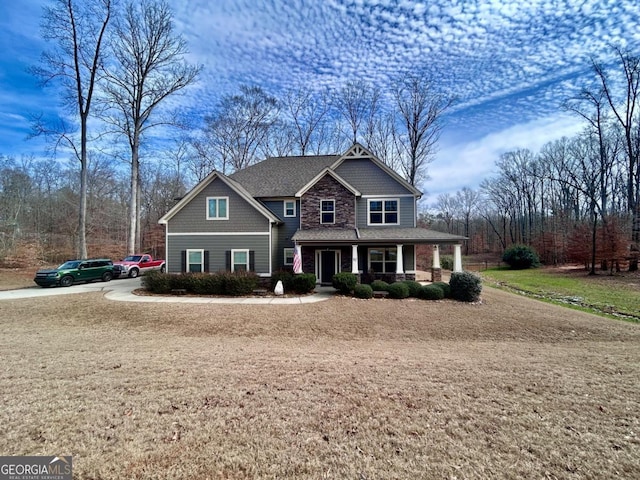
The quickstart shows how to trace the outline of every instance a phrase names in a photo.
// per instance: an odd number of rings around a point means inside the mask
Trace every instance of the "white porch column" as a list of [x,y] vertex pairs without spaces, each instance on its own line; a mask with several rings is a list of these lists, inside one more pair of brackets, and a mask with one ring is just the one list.
[[358,245],[352,245],[352,269],[351,273],[355,274],[359,274],[358,261]]
[[403,259],[403,245],[398,243],[397,248],[396,274],[404,274]]
[[453,271],[456,272],[462,272],[461,246],[460,244],[455,244],[454,247],[454,262]]
[[439,252],[439,245],[433,245],[433,255],[432,268],[436,269],[440,269],[441,268]]

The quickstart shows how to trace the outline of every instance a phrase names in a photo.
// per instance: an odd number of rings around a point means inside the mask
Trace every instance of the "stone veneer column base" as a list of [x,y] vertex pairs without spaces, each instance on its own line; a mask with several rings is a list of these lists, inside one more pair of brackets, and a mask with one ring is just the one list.
[[438,282],[442,281],[442,272],[441,268],[432,268],[431,271],[431,281],[434,282]]
[[406,275],[404,274],[400,274],[396,273],[395,276],[395,281],[402,281],[406,280]]

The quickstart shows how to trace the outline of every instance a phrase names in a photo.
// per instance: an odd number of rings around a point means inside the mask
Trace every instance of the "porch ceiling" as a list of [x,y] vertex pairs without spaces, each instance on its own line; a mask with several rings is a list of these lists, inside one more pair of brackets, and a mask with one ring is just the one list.
[[460,243],[468,238],[422,228],[406,228],[384,227],[382,228],[362,228],[358,229],[342,228],[324,228],[297,230],[291,239],[299,244],[342,244],[387,243],[394,244],[398,243],[425,244],[451,244]]

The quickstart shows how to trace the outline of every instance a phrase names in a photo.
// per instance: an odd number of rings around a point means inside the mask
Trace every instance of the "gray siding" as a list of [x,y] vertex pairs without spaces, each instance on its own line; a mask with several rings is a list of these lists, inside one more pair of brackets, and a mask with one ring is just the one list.
[[392,195],[413,194],[404,185],[396,180],[369,159],[365,158],[359,159],[347,159],[335,170],[338,175],[355,188],[363,195]]
[[[415,212],[415,197],[399,197],[399,216],[400,224],[394,227],[414,227],[416,215]],[[368,227],[367,222],[368,212],[367,207],[369,198],[358,198],[357,203],[357,227]],[[372,225],[369,227],[384,228],[386,227],[383,225]]]
[[291,239],[294,234],[298,229],[300,225],[300,202],[296,200],[296,217],[284,217],[284,200],[267,200],[263,202],[266,207],[283,220],[284,224],[274,227],[273,246],[272,253],[273,257],[273,271],[277,271],[284,268],[284,248],[294,248],[294,243]]
[[233,249],[248,249],[255,252],[255,273],[271,273],[269,267],[269,235],[240,235],[180,235],[167,237],[167,259],[168,273],[179,273],[181,269],[181,252],[188,249],[202,249],[209,252],[209,272],[215,272],[221,270],[226,270],[226,251]]
[[[169,220],[167,227],[169,233],[216,232],[268,232],[270,227],[268,219],[220,179],[216,178],[202,191]],[[229,220],[207,220],[207,206],[206,197],[228,197]]]

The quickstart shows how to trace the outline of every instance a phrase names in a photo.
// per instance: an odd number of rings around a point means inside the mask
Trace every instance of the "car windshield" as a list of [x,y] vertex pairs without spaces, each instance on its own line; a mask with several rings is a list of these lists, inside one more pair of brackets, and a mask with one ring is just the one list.
[[139,262],[141,258],[141,256],[139,255],[131,255],[133,256],[128,256],[122,261],[129,262]]
[[68,261],[58,267],[58,269],[77,269],[81,262],[79,261]]

